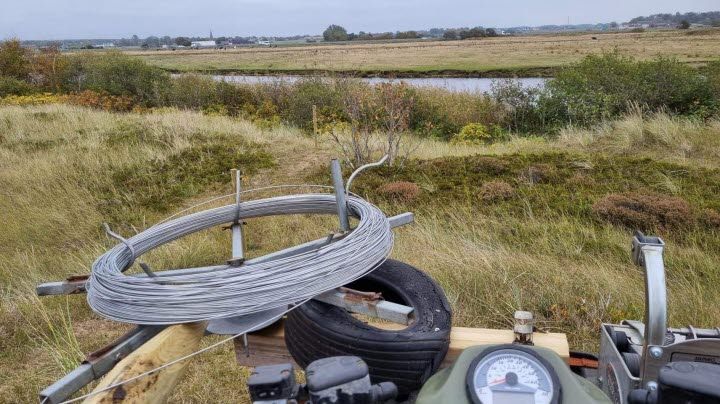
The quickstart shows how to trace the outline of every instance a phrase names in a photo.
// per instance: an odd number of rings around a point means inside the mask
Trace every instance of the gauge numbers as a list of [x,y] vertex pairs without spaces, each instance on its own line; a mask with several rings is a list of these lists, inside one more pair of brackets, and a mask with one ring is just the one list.
[[472,370],[472,382],[470,387],[482,404],[551,404],[553,397],[553,380],[548,369],[533,355],[524,351],[510,348],[493,351],[483,357]]

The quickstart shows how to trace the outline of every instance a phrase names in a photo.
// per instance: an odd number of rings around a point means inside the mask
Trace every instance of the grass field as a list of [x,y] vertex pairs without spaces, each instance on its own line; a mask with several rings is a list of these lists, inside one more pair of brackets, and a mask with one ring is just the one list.
[[513,74],[530,76],[551,74],[553,69],[578,60],[588,54],[617,50],[623,54],[644,59],[660,56],[676,57],[689,63],[700,64],[720,57],[720,28],[701,31],[653,31],[642,33],[575,34],[502,37],[460,41],[424,41],[369,44],[324,44],[271,48],[246,48],[227,50],[145,51],[130,53],[150,63],[172,71],[241,72],[277,72],[302,73],[323,71],[336,72],[348,72],[362,75],[390,73],[409,75],[458,75],[499,76]]
[[[643,317],[642,271],[630,264],[629,252],[631,229],[609,223],[593,214],[591,205],[609,193],[641,192],[684,198],[689,206],[680,223],[665,223],[659,230],[668,243],[667,254],[670,322],[674,325],[716,326],[720,324],[718,285],[720,275],[720,121],[697,122],[661,114],[648,118],[636,114],[591,130],[564,130],[557,139],[515,138],[489,146],[467,146],[417,139],[416,159],[397,169],[384,169],[359,177],[356,190],[390,213],[415,210],[416,224],[398,230],[393,256],[424,269],[440,282],[454,308],[454,325],[506,328],[516,308],[535,311],[542,330],[567,332],[574,349],[596,350],[599,322]],[[244,120],[171,110],[149,114],[116,114],[62,105],[0,107],[0,282],[3,286],[0,309],[0,402],[35,402],[37,392],[77,364],[86,353],[100,347],[129,328],[93,315],[82,296],[38,298],[32,292],[36,283],[88,272],[93,259],[114,244],[101,231],[102,221],[127,236],[196,201],[231,191],[228,169],[239,165],[247,175],[245,187],[290,183],[327,182],[327,162],[337,152],[329,142],[315,142],[295,128],[260,129]],[[172,402],[247,402],[243,384],[248,371],[236,367],[231,345],[194,359]],[[248,221],[250,255],[259,255],[322,235],[335,226],[333,218],[292,217]],[[219,229],[185,238],[148,255],[146,261],[154,268],[172,268],[224,262],[229,252],[229,234]],[[413,181],[421,192],[412,199],[381,191],[388,181]],[[205,344],[218,340],[207,336]]]

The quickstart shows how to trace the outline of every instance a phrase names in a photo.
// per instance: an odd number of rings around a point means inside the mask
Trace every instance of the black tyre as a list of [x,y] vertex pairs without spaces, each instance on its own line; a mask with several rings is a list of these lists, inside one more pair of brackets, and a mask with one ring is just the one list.
[[407,328],[400,330],[384,330],[369,325],[357,319],[341,308],[312,300],[290,312],[285,325],[285,341],[289,351],[297,363],[304,368],[314,360],[332,356],[353,355],[362,358],[368,365],[373,383],[389,381],[396,384],[402,397],[418,389],[438,368],[446,354],[450,343],[451,308],[441,288],[428,275],[409,265],[395,260],[388,260],[372,273],[346,286],[356,290],[381,292],[385,300],[414,307],[413,322]]

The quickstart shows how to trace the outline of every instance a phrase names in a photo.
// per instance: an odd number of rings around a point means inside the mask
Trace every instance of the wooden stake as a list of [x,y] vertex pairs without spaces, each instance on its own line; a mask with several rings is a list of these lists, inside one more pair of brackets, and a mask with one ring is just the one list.
[[[105,376],[93,391],[95,392],[153,369],[171,361],[195,352],[198,348],[206,327],[206,322],[177,325],[168,327],[120,362]],[[90,397],[83,403],[163,403],[167,401],[187,367],[189,361],[185,360],[141,378]]]
[[312,110],[313,130],[313,135],[315,143],[315,147],[317,147],[317,138],[319,134],[317,114],[317,109],[316,105],[312,105]]

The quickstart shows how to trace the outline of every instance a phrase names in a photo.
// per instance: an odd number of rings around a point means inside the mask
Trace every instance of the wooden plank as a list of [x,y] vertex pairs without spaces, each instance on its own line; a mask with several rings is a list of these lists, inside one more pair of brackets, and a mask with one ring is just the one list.
[[[105,376],[93,391],[96,392],[121,381],[126,380],[196,351],[206,328],[205,322],[169,326],[121,361]],[[181,377],[190,361],[186,360],[170,366],[147,376],[90,397],[83,403],[162,403],[166,402]]]
[[[290,362],[295,364],[285,345],[284,338],[284,328],[282,320],[271,327],[249,335],[249,357],[243,346],[242,338],[235,338],[235,344],[237,360],[240,365],[251,367],[263,365],[286,363]],[[441,367],[446,367],[453,363],[464,349],[473,346],[479,345],[511,343],[514,338],[513,330],[505,330],[458,327],[453,327],[451,331],[451,340],[449,349]],[[535,332],[533,338],[535,345],[553,350],[567,362],[569,358],[569,346],[566,335],[561,333],[543,333]],[[398,329],[397,324],[373,324],[381,328],[388,327]],[[300,368],[296,365],[296,370]]]

